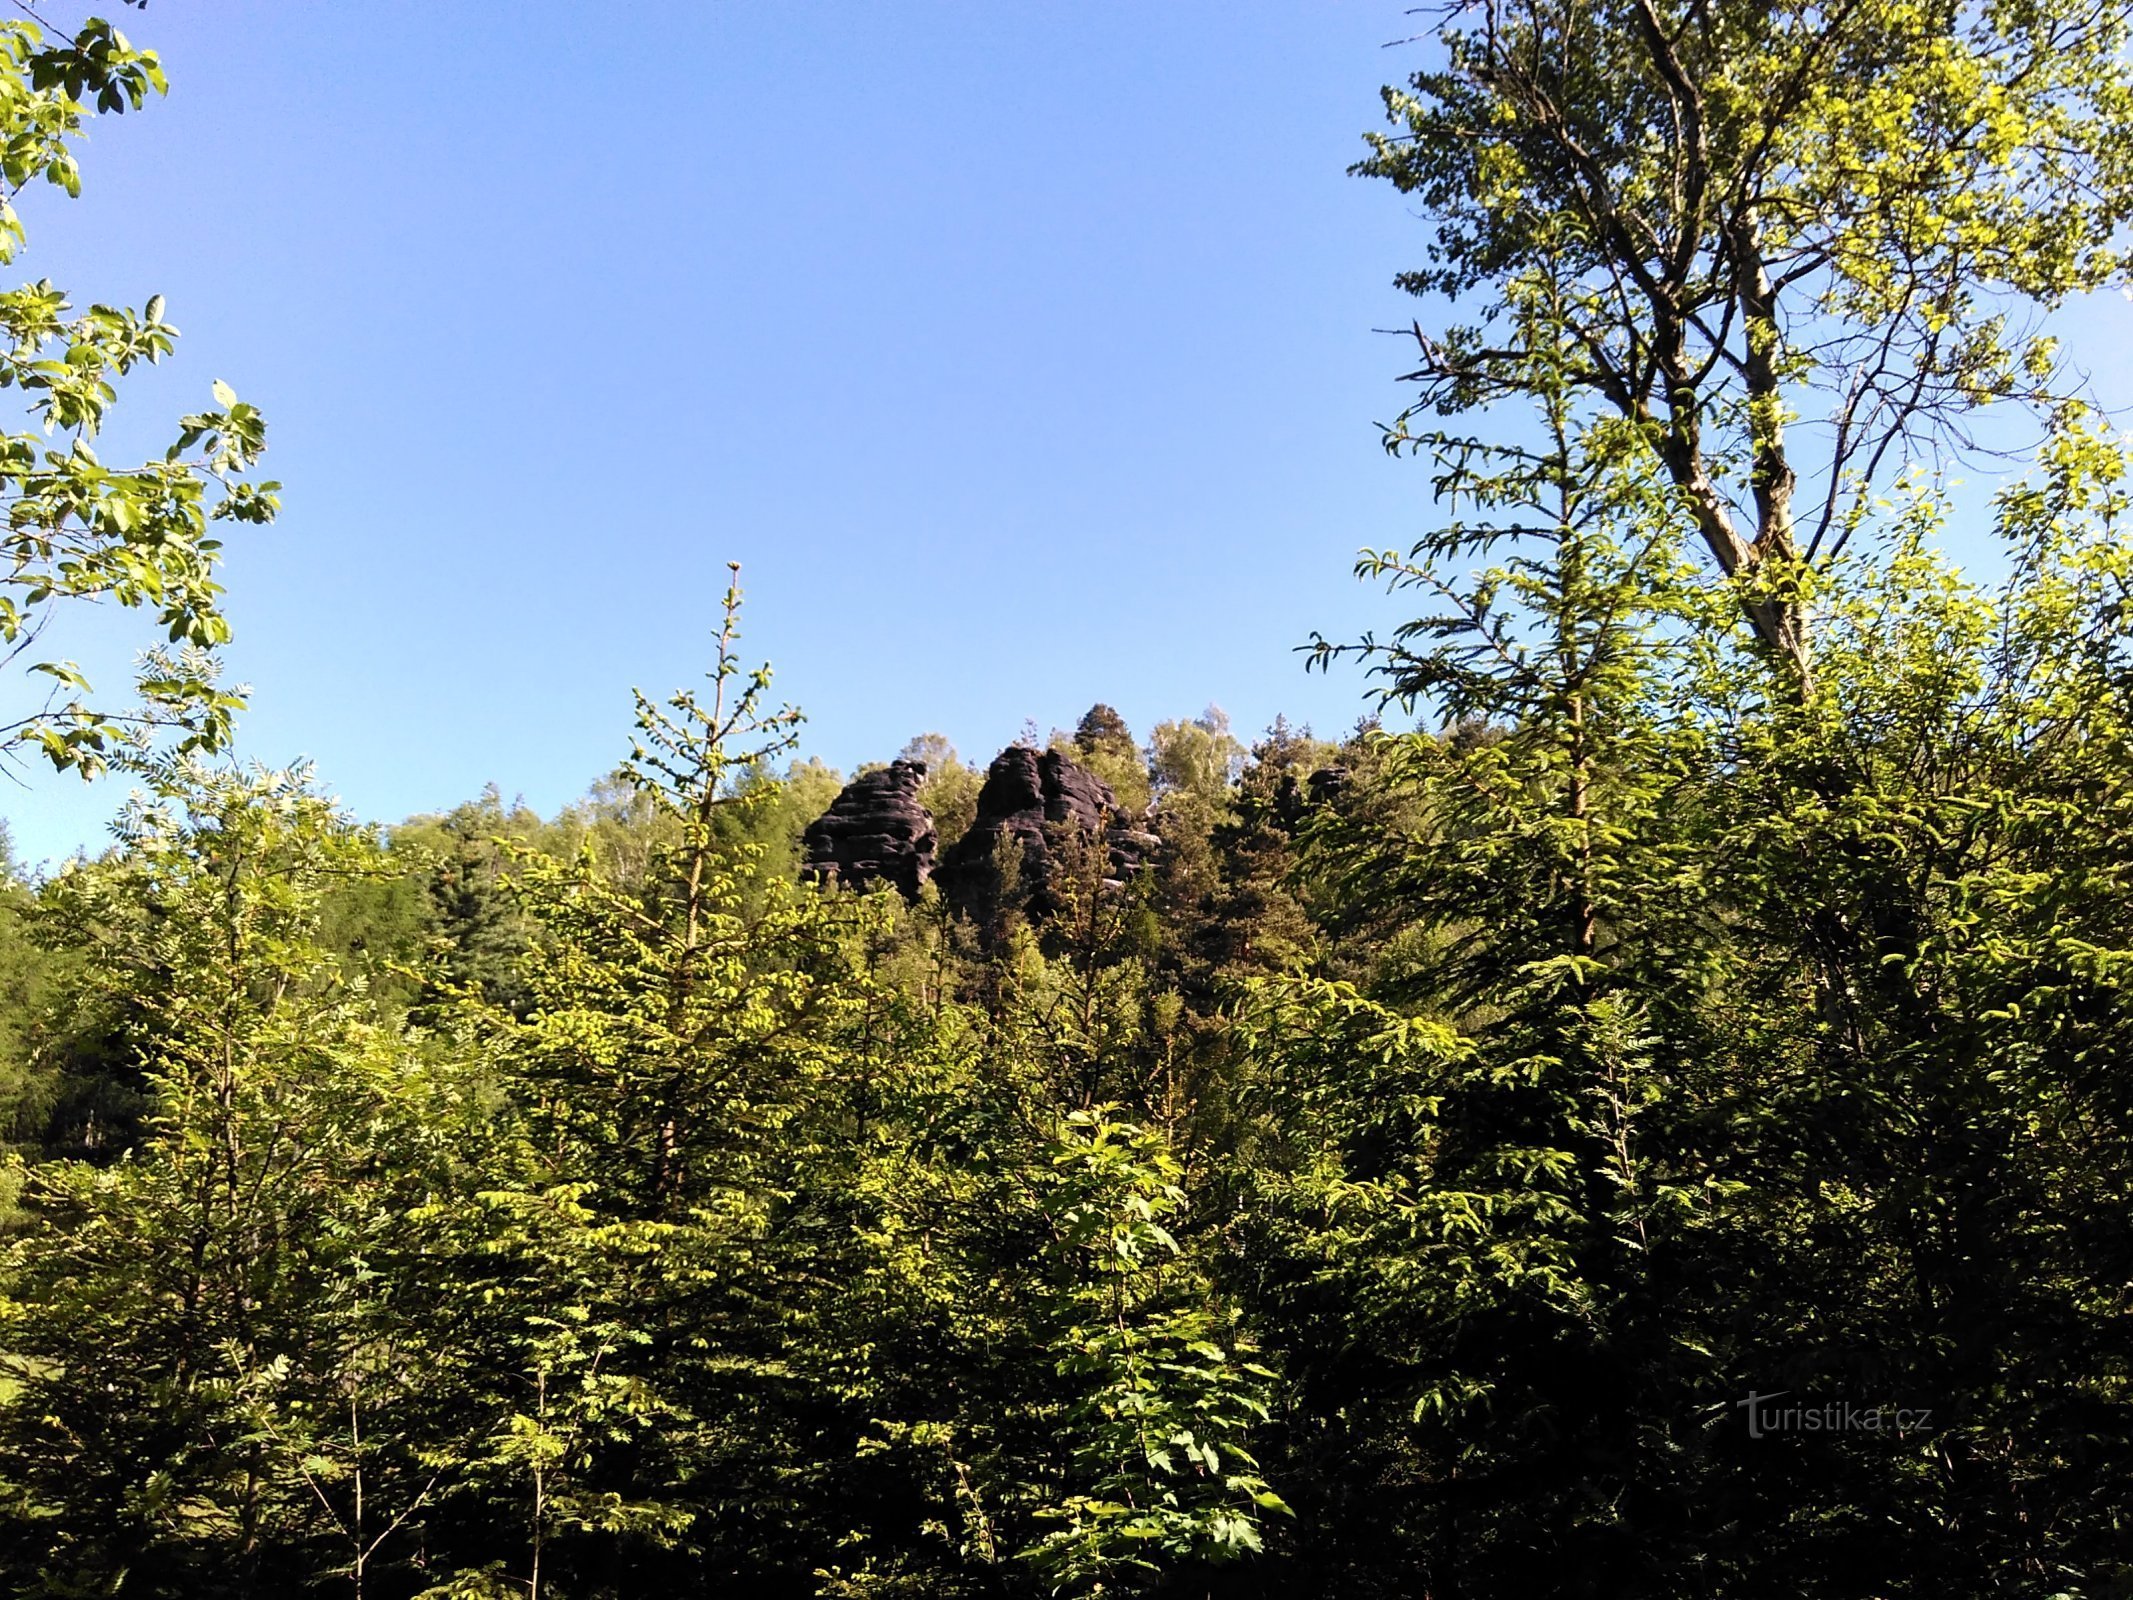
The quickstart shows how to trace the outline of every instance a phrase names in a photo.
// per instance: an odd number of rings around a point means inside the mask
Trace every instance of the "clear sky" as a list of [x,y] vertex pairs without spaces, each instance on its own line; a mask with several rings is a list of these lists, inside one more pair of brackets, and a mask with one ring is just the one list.
[[[1390,188],[1345,176],[1414,23],[1392,3],[1027,3],[411,4],[160,0],[121,24],[164,55],[172,93],[143,112],[94,124],[81,201],[32,194],[22,277],[49,276],[81,301],[164,295],[183,336],[175,362],[127,388],[106,455],[147,453],[218,376],[267,410],[285,517],[230,540],[231,674],[254,687],[241,753],[276,763],[304,755],[360,815],[386,820],[468,799],[490,780],[552,811],[625,753],[630,686],[665,692],[702,672],[727,559],[744,563],[748,643],[809,718],[805,749],[846,770],[936,728],[981,762],[1030,719],[1047,729],[1106,699],[1137,729],[1220,702],[1247,735],[1280,712],[1337,731],[1363,710],[1357,674],[1305,678],[1295,644],[1383,619],[1384,605],[1349,576],[1357,546],[1411,540],[1427,507],[1422,471],[1383,458],[1372,423],[1398,409],[1405,302],[1388,280],[1419,251],[1422,231]],[[28,859],[97,844],[122,787],[41,778],[0,798]]]
[[[1105,699],[1137,729],[1220,702],[1247,736],[1280,712],[1335,733],[1364,709],[1360,676],[1306,677],[1294,649],[1315,629],[1347,637],[1399,613],[1349,575],[1357,547],[1411,543],[1430,515],[1424,468],[1384,458],[1373,424],[1399,409],[1408,301],[1389,280],[1421,255],[1425,231],[1391,188],[1344,175],[1378,116],[1377,87],[1419,60],[1404,0],[720,0],[654,8],[553,0],[158,0],[122,23],[165,56],[173,92],[141,113],[94,124],[81,201],[33,191],[22,276],[49,276],[83,301],[164,295],[184,338],[174,362],[129,384],[106,458],[155,452],[218,376],[267,410],[284,519],[231,537],[232,676],[254,686],[240,753],[276,764],[306,755],[359,815],[389,821],[472,797],[489,781],[551,812],[626,752],[631,686],[663,693],[702,672],[728,559],[745,564],[748,648],[777,664],[777,689],[809,714],[806,749],[845,770],[937,729],[982,762],[1030,720],[1047,730]],[[21,852],[33,862],[99,843],[123,786],[44,777],[0,795]],[[2131,308],[2115,296],[2076,327],[2076,356],[2111,380]],[[64,645],[117,685],[112,641],[144,638],[124,616],[75,621]]]

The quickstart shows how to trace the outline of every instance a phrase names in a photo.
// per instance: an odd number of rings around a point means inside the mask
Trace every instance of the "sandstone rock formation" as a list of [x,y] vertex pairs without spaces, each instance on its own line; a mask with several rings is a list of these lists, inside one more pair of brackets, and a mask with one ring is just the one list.
[[1301,782],[1292,774],[1283,774],[1275,792],[1273,806],[1274,819],[1285,829],[1294,832],[1309,814],[1334,803],[1346,789],[1350,777],[1345,769],[1336,766],[1315,769]]
[[913,899],[934,871],[937,837],[931,815],[916,797],[927,772],[924,762],[899,760],[847,783],[827,812],[804,831],[805,873],[821,881],[862,888],[879,881],[892,882],[907,899]]
[[1059,830],[1073,827],[1104,850],[1105,881],[1114,887],[1146,863],[1160,843],[1139,821],[1124,816],[1110,787],[1061,752],[1016,746],[1003,750],[988,769],[970,829],[943,856],[937,878],[943,897],[960,910],[977,911],[997,889],[993,862],[1002,838],[1013,837],[1021,849],[1020,879],[1033,910],[1044,912],[1057,908],[1051,889]]

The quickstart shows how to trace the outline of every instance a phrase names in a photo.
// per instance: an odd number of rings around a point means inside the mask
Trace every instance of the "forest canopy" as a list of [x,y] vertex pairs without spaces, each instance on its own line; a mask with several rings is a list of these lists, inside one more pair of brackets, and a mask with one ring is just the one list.
[[[1136,732],[1111,704],[992,756],[928,731],[846,779],[813,759],[746,639],[737,568],[700,685],[636,701],[610,773],[553,817],[486,794],[388,827],[350,815],[311,772],[247,765],[212,652],[226,638],[210,523],[267,520],[263,422],[225,389],[145,468],[107,469],[88,443],[126,368],[169,351],[161,304],[73,313],[46,283],[0,297],[30,431],[0,437],[13,563],[0,606],[8,682],[61,690],[4,730],[15,748],[131,787],[111,848],[0,887],[0,1574],[13,1594],[572,1600],[646,1595],[1596,1597],[2123,1595],[2133,1583],[2133,1228],[2133,563],[2125,440],[2048,337],[2055,309],[2127,279],[2128,6],[1475,2],[1449,8],[1358,167],[1418,203],[1416,367],[1385,447],[1415,459],[1427,536],[1362,558],[1399,620],[1302,655],[1370,672],[1354,730],[1239,732],[1216,707]],[[6,176],[73,186],[80,127],[163,91],[159,60],[98,20],[67,36],[0,23]],[[135,708],[100,709],[74,667],[30,660],[42,609],[106,596],[158,618]],[[1971,574],[1946,555],[1957,470],[1991,413],[2030,430],[1983,516],[1992,556]]]

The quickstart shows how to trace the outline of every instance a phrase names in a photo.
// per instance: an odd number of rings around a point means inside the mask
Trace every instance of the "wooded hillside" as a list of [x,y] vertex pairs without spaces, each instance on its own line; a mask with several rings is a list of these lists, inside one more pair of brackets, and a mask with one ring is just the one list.
[[[100,594],[158,617],[135,708],[114,710],[66,663],[14,747],[135,787],[112,847],[0,891],[0,1588],[31,1596],[779,1596],[2106,1597],[2133,1587],[2133,562],[2124,438],[2048,336],[2055,307],[2128,278],[2126,6],[1507,2],[1453,7],[1362,166],[1421,204],[1421,321],[1413,408],[1385,432],[1434,508],[1427,537],[1361,562],[1405,621],[1307,654],[1367,671],[1353,730],[1234,732],[1216,711],[1135,732],[1108,705],[997,760],[924,733],[854,780],[804,758],[728,591],[705,679],[616,729],[616,770],[556,817],[484,797],[390,826],[348,815],[310,772],[251,768],[215,670],[214,518],[264,520],[263,421],[225,392],[164,461],[116,473],[86,443],[111,380],[166,346],[158,307],[62,317],[49,285],[0,296],[5,378],[59,427],[0,439],[11,517],[0,638],[35,642],[33,610]],[[65,37],[0,23],[8,179],[68,181],[79,122],[161,89],[161,66],[102,22]],[[1989,502],[1950,486],[1986,411],[2030,440]],[[1951,521],[1991,543],[1978,577],[1942,553]]]

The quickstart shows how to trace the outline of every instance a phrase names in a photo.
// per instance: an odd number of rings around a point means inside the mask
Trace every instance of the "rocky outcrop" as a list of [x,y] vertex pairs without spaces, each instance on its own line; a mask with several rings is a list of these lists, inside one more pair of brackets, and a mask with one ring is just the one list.
[[847,783],[827,812],[804,831],[805,873],[817,880],[861,889],[882,880],[894,884],[907,899],[914,899],[934,870],[937,838],[932,817],[917,797],[927,771],[924,762],[898,760]]
[[1336,802],[1345,790],[1349,780],[1348,772],[1339,766],[1315,769],[1302,782],[1293,774],[1283,774],[1274,796],[1273,813],[1276,821],[1286,830],[1294,832],[1301,826],[1307,816]]
[[1042,912],[1057,908],[1053,890],[1058,845],[1070,828],[1095,843],[1104,851],[1105,881],[1115,887],[1146,863],[1160,843],[1141,821],[1123,815],[1111,787],[1061,752],[1015,746],[1001,752],[988,769],[970,829],[944,855],[936,878],[944,898],[961,911],[978,912],[1000,889],[994,864],[1003,839],[1012,838],[1020,847],[1019,879],[1031,909]]

